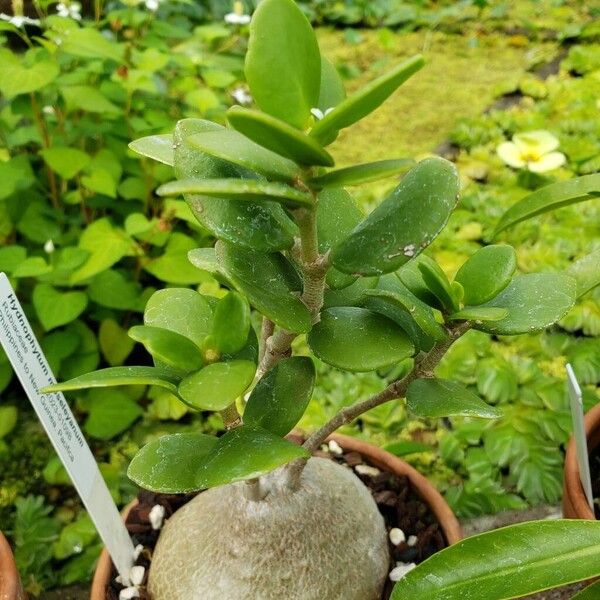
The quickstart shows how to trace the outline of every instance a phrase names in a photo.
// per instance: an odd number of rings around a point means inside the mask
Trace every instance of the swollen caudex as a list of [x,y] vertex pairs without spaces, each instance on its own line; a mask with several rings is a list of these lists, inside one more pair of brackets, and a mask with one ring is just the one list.
[[166,523],[156,546],[149,575],[149,590],[153,600],[228,600],[235,598],[257,600],[379,600],[389,568],[387,538],[383,520],[368,490],[350,470],[327,459],[311,458],[305,468],[299,490],[291,491],[283,486],[283,470],[279,469],[260,480],[264,499],[259,501],[250,500],[244,492],[245,482],[211,489],[199,495],[174,514]]

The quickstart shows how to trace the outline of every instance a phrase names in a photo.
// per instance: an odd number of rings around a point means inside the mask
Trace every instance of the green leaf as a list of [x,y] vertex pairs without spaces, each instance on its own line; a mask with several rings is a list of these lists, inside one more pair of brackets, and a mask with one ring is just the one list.
[[247,425],[260,427],[282,437],[291,431],[303,415],[311,398],[316,378],[316,373],[313,361],[308,357],[297,356],[281,360],[268,372],[261,378],[249,397],[243,416],[244,421]]
[[459,187],[458,175],[454,164],[440,158],[427,158],[408,172],[394,192],[360,224],[332,252],[333,266],[348,274],[377,275],[394,271],[418,254],[433,241],[446,223],[457,202]]
[[474,307],[467,307],[453,314],[449,315],[448,320],[481,321],[497,321],[505,318],[508,314],[508,310],[505,308],[485,307],[478,306]]
[[422,443],[410,441],[399,441],[389,443],[383,446],[384,450],[393,454],[396,456],[406,456],[412,454],[426,452],[432,452],[433,448],[432,447]]
[[495,229],[494,235],[513,225],[541,214],[576,203],[600,197],[600,172],[549,185],[541,188],[519,201],[504,213]]
[[420,417],[435,418],[453,416],[463,416],[487,418],[496,418],[502,416],[502,412],[498,409],[489,405],[458,382],[450,380],[430,378],[432,379],[417,379],[409,385],[406,396],[407,406],[412,413]]
[[574,278],[577,282],[577,298],[582,296],[595,287],[600,285],[600,248],[581,258],[569,266],[566,270],[566,274]]
[[492,299],[508,285],[516,269],[516,254],[513,248],[507,245],[491,245],[479,249],[460,267],[454,279],[464,287],[464,303],[468,305],[480,305]]
[[17,423],[18,417],[18,412],[16,406],[0,406],[0,440],[5,437],[13,430]]
[[310,180],[308,184],[317,189],[321,189],[327,187],[338,187],[358,185],[393,176],[406,170],[410,167],[414,165],[414,161],[410,159],[393,159],[373,162],[331,171]]
[[596,582],[573,596],[572,596],[571,600],[597,600],[600,596],[600,582]]
[[152,326],[140,325],[129,329],[128,334],[134,340],[143,344],[146,349],[152,356],[156,360],[171,367],[187,372],[199,369],[205,364],[199,348],[185,336],[170,330]]
[[85,310],[88,301],[86,293],[75,291],[61,293],[48,284],[40,283],[35,286],[33,293],[33,304],[40,322],[45,331],[49,331],[55,328],[69,323],[73,321]]
[[130,427],[137,419],[143,415],[143,410],[128,394],[120,390],[91,390],[90,395],[90,412],[84,424],[84,429],[87,434],[96,439],[108,440],[118,435]]
[[202,347],[204,340],[211,330],[212,326],[212,312],[207,302],[200,294],[193,290],[185,288],[168,288],[154,293],[147,302],[144,314],[144,325],[163,328],[182,335],[189,339],[198,347]]
[[12,277],[16,278],[39,277],[52,272],[52,267],[46,263],[46,261],[41,257],[30,257],[23,260],[12,272]]
[[178,389],[180,397],[190,406],[199,410],[212,410],[217,411],[225,409],[244,393],[253,380],[256,369],[254,362],[242,360],[235,360],[227,362],[219,362],[208,365],[202,369],[185,377],[181,382]]
[[50,168],[64,179],[72,179],[76,174],[82,170],[90,163],[91,159],[89,155],[82,151],[74,148],[55,146],[41,150],[40,153]]
[[128,477],[141,487],[154,492],[170,494],[190,493],[200,489],[196,483],[196,477],[201,468],[208,453],[213,449],[217,442],[218,438],[200,433],[178,433],[163,436],[150,442],[141,448],[130,463],[127,473]]
[[368,289],[371,289],[377,286],[379,279],[378,277],[360,277],[348,285],[340,289],[326,289],[324,296],[324,308],[330,308],[340,306],[360,306],[363,300],[363,292]]
[[177,385],[179,378],[174,376],[171,370],[155,367],[111,367],[82,375],[65,382],[53,384],[42,389],[42,393],[50,393],[62,391],[68,391],[92,388],[107,387],[126,385],[153,385],[165,388],[173,393],[177,393]]
[[227,118],[232,127],[260,145],[301,165],[308,166],[316,165],[323,166],[333,166],[334,161],[330,154],[314,139],[288,124],[269,115],[258,111],[237,106],[233,106],[227,112]]
[[91,300],[104,307],[120,310],[136,310],[142,290],[140,285],[135,282],[129,280],[119,271],[109,269],[100,273],[93,278],[87,290]]
[[121,64],[126,46],[107,39],[99,30],[89,27],[84,28],[70,28],[61,35],[62,41],[59,49],[63,52],[84,58],[97,58],[110,59]]
[[346,94],[343,82],[335,66],[326,58],[321,55],[321,76],[319,98],[316,106],[324,113],[328,110],[336,106],[346,98]]
[[460,302],[456,295],[454,290],[448,279],[442,269],[433,261],[429,262],[427,261],[419,264],[418,267],[421,273],[426,286],[434,295],[445,310],[451,313],[458,310]]
[[225,274],[233,283],[238,290],[248,298],[249,302],[263,314],[281,327],[300,334],[310,330],[312,318],[309,310],[299,298],[298,293],[301,289],[301,282],[291,263],[280,253],[263,253],[230,245],[219,241],[215,247],[219,263]]
[[27,250],[25,247],[16,245],[10,245],[0,248],[0,271],[3,271],[7,273],[12,273],[22,262],[26,260]]
[[[350,194],[341,188],[330,188],[320,192],[318,196],[317,211],[316,215],[319,252],[324,254],[334,246],[343,240],[364,218],[364,214]],[[353,276],[342,273],[333,267],[328,270],[326,277],[326,283],[330,289],[340,289],[348,286],[357,278]]]
[[313,202],[310,194],[284,184],[245,179],[181,179],[164,184],[158,188],[157,194],[161,196],[174,196],[182,194],[192,194],[244,201],[260,202],[273,201],[294,208],[305,206],[312,206]]
[[593,521],[557,520],[553,521],[535,521],[506,527],[467,538],[435,554],[409,573],[395,585],[391,599],[424,598],[431,600],[501,600],[518,597],[600,575],[600,523]]
[[173,134],[164,134],[162,135],[153,135],[140,138],[130,143],[128,148],[141,155],[147,157],[172,167],[174,163]]
[[101,115],[105,118],[114,118],[120,114],[122,109],[112,102],[97,89],[91,86],[79,85],[61,86],[60,92],[64,98],[66,105],[68,111],[80,110],[89,113],[95,113]]
[[18,55],[4,49],[0,54],[0,61],[2,65],[0,72],[0,90],[8,101],[18,95],[33,92],[42,88],[50,84],[59,74],[59,67],[57,61],[49,57],[45,59],[36,57],[35,61],[30,64]]
[[216,306],[214,312],[214,318],[212,332],[212,336],[219,351],[226,354],[232,354],[240,351],[246,344],[251,325],[250,318],[250,308],[246,299],[236,292],[232,291],[219,301]]
[[307,337],[308,344],[316,356],[332,366],[349,371],[369,371],[392,365],[413,355],[414,347],[407,335],[392,321],[381,315],[362,308],[352,307],[333,307],[322,312],[320,322],[315,325]]
[[85,513],[76,520],[64,526],[57,541],[53,545],[53,554],[55,559],[63,560],[73,555],[81,553],[83,549],[96,539],[97,533],[91,518]]
[[433,269],[438,269],[440,268],[434,260],[425,254],[421,254],[403,266],[397,271],[396,275],[403,285],[413,294],[422,301],[430,306],[437,308],[443,308],[438,299],[427,286],[423,278],[420,265],[427,264]]
[[396,67],[387,73],[374,80],[355,93],[341,102],[330,112],[314,125],[310,135],[319,140],[325,141],[338,131],[355,123],[376,109],[405,81],[424,66],[424,60],[422,56],[416,55]]
[[309,453],[300,446],[288,441],[260,428],[243,426],[232,429],[219,439],[215,447],[209,452],[200,468],[197,472],[195,481],[198,488],[209,488],[258,477],[275,469],[295,459],[309,457]]
[[320,85],[321,59],[316,38],[309,22],[293,0],[262,0],[253,16],[250,27],[250,34],[245,62],[245,75],[252,95],[258,106],[264,111],[300,129],[305,127],[310,116],[311,108],[317,106]]
[[[289,248],[293,245],[294,237],[297,233],[297,227],[277,202],[251,202],[188,194],[185,198],[197,220],[216,237],[230,242],[264,251],[274,251]],[[233,177],[252,177],[252,173],[233,164],[213,157],[191,148],[187,143],[187,138],[192,135],[208,131],[221,131],[225,128],[211,122],[195,119],[185,119],[178,122],[174,134],[175,162],[175,173],[178,178],[197,178],[201,176],[211,179]]]
[[501,320],[476,324],[474,328],[496,334],[511,335],[542,330],[556,322],[572,308],[576,299],[576,282],[573,278],[561,273],[537,273],[515,276],[509,285],[496,298],[481,306],[506,308],[509,314]]
[[196,148],[206,154],[235,164],[263,175],[269,179],[293,183],[300,176],[301,171],[295,163],[255,143],[236,131],[229,129],[216,130],[190,136],[187,141],[191,147]]
[[113,319],[108,318],[102,321],[98,334],[98,341],[103,355],[107,361],[111,366],[119,366],[123,364],[133,349],[135,344],[124,329]]

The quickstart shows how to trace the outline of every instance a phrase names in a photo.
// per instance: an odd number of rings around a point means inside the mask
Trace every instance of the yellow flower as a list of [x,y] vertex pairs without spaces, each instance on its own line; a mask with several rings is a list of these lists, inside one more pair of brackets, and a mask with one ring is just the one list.
[[509,166],[517,169],[526,168],[533,172],[540,173],[553,170],[561,166],[567,161],[563,153],[556,151],[559,145],[559,140],[548,131],[539,130],[514,135],[511,142],[504,142],[498,146],[497,151],[500,158]]

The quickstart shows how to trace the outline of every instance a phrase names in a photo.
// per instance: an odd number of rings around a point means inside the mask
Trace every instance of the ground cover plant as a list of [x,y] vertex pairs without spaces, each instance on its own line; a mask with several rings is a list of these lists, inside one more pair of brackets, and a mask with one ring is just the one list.
[[[355,482],[331,463],[310,457],[335,429],[379,405],[404,398],[412,414],[425,417],[460,416],[497,417],[500,413],[457,382],[434,377],[434,368],[452,344],[470,328],[498,335],[513,335],[543,330],[566,314],[578,296],[589,291],[589,272],[577,263],[567,272],[514,275],[517,255],[508,244],[484,246],[463,263],[451,282],[435,261],[421,253],[444,227],[458,200],[459,180],[455,167],[443,158],[426,158],[410,168],[394,191],[365,218],[344,188],[408,169],[406,158],[325,171],[336,163],[326,149],[339,132],[374,110],[423,64],[421,56],[411,58],[347,98],[337,74],[321,55],[310,25],[290,0],[263,0],[253,19],[244,72],[259,110],[235,107],[227,112],[229,128],[204,120],[180,120],[172,135],[142,137],[131,144],[138,153],[174,166],[177,180],[161,185],[157,194],[168,197],[183,194],[198,220],[219,239],[214,247],[190,251],[191,263],[212,273],[231,290],[219,302],[186,288],[170,288],[153,293],[146,306],[143,325],[131,328],[128,334],[153,356],[155,367],[114,367],[82,375],[51,389],[64,390],[150,384],[166,388],[194,409],[219,411],[228,431],[221,437],[192,433],[166,435],[144,446],[129,465],[129,476],[144,488],[170,494],[208,489],[170,519],[155,550],[148,587],[155,598],[242,594],[248,597],[313,597],[378,598],[387,572],[385,532]],[[289,354],[297,335],[306,334],[308,348],[320,360],[344,371],[369,371],[403,363],[385,390],[341,410],[300,446],[284,439],[305,411],[314,387],[315,371],[311,357]],[[338,488],[355,507],[356,522],[342,529],[329,512]],[[289,578],[290,563],[277,557],[283,535],[289,555],[310,558],[309,570]],[[330,564],[331,555],[321,550],[333,539],[344,545],[348,567]],[[251,328],[250,305],[264,316],[259,341]],[[353,571],[354,556],[367,556],[372,560]],[[594,540],[596,525],[582,527],[588,540]],[[320,497],[318,519],[309,517]],[[187,535],[185,557],[178,549]],[[228,539],[239,548],[232,556]],[[273,68],[282,74],[274,84]],[[355,533],[364,530],[371,543]],[[305,536],[292,534],[301,525]],[[240,571],[238,560],[251,567]]]

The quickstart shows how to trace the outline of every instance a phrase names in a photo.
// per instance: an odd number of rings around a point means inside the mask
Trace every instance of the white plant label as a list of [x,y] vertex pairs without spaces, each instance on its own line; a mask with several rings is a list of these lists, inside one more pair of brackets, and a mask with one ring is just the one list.
[[93,455],[62,393],[41,394],[38,390],[56,382],[47,360],[9,281],[4,273],[0,273],[0,342],[37,415],[67,471],[118,571],[124,580],[128,580],[130,569],[133,563],[134,547]]
[[572,420],[573,424],[573,435],[575,439],[580,477],[581,483],[592,512],[594,511],[593,498],[589,465],[589,458],[587,444],[587,439],[584,424],[584,415],[581,389],[570,363],[566,367]]

